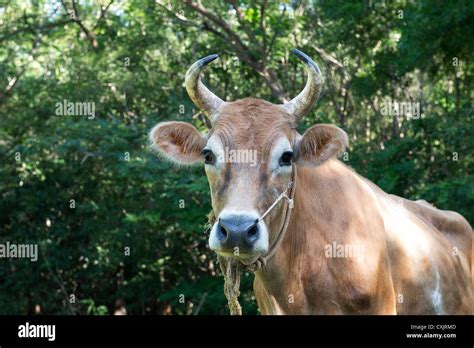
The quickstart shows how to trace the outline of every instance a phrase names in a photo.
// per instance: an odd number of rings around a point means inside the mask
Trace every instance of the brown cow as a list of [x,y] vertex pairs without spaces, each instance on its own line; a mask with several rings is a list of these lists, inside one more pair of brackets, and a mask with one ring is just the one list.
[[249,98],[227,103],[209,91],[200,80],[201,69],[218,56],[213,54],[194,63],[186,75],[186,87],[193,102],[209,116],[213,129],[204,137],[191,124],[180,122],[166,122],[157,124],[149,134],[153,147],[170,160],[182,164],[205,163],[205,169],[210,185],[213,210],[217,219],[211,230],[209,244],[221,257],[238,259],[242,264],[252,266],[263,260],[257,269],[253,288],[262,314],[472,314],[474,306],[472,276],[472,228],[462,216],[454,212],[437,210],[425,201],[411,201],[388,194],[335,158],[348,146],[348,135],[341,129],[332,125],[316,124],[301,135],[296,132],[296,121],[308,112],[318,98],[322,83],[322,76],[316,64],[302,52],[294,50],[297,56],[305,62],[308,75],[307,85],[296,98],[282,105],[275,105],[259,99]]

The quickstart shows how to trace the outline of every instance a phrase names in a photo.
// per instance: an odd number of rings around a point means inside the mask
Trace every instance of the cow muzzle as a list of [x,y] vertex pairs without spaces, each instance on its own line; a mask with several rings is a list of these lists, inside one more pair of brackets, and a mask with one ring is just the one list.
[[253,258],[257,255],[266,253],[268,249],[268,233],[265,223],[259,219],[259,215],[255,212],[247,212],[231,213],[223,211],[219,216],[211,231],[209,242],[210,248],[222,256],[229,257],[234,257],[243,260]]

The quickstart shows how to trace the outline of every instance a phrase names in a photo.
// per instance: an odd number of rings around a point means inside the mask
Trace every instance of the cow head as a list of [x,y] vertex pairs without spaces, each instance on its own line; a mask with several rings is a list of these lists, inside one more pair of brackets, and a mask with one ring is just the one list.
[[216,219],[211,231],[209,240],[210,248],[222,256],[238,258],[242,263],[250,263],[266,253],[284,221],[284,204],[280,203],[263,219],[258,219],[286,188],[291,179],[293,164],[297,166],[318,166],[343,150],[348,143],[346,132],[332,125],[314,125],[301,136],[296,130],[297,120],[308,112],[319,97],[322,83],[322,76],[317,64],[301,51],[293,50],[295,54],[305,62],[308,76],[306,86],[297,97],[286,103],[278,105],[254,98],[248,98],[232,102],[223,101],[209,90],[200,80],[200,73],[203,67],[219,56],[212,55],[199,60],[191,66],[186,75],[186,87],[191,100],[208,115],[212,125],[210,132],[203,137],[193,125],[181,122],[165,122],[157,124],[150,133],[150,141],[160,154],[174,162],[185,165],[203,163],[210,185],[213,209]]

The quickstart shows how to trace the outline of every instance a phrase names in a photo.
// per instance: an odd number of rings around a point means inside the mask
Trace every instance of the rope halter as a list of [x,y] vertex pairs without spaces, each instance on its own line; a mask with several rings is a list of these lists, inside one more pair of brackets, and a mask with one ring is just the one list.
[[288,184],[286,188],[278,197],[268,209],[259,217],[258,222],[262,221],[278,204],[281,200],[286,199],[288,203],[288,206],[285,213],[285,218],[282,226],[272,245],[265,256],[261,256],[255,261],[249,265],[244,265],[243,270],[251,272],[255,272],[259,270],[265,266],[267,262],[274,254],[281,243],[286,233],[288,226],[291,214],[291,212],[294,207],[294,196],[296,188],[296,166],[294,162],[292,164],[292,171],[291,180]]

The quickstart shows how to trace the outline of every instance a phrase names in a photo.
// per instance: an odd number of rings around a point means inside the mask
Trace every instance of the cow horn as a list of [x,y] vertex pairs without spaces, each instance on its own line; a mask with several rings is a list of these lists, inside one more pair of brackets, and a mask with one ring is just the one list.
[[224,101],[211,92],[201,81],[200,76],[201,70],[208,64],[218,58],[218,54],[213,54],[198,60],[187,71],[185,78],[185,86],[189,96],[195,105],[200,109],[206,112],[209,116],[211,123],[214,123],[218,116],[218,112]]
[[317,64],[307,55],[297,49],[293,49],[292,52],[306,64],[306,70],[308,76],[306,86],[299,94],[299,95],[283,105],[289,112],[297,118],[305,116],[310,110],[319,97],[322,85],[323,79],[321,72]]

